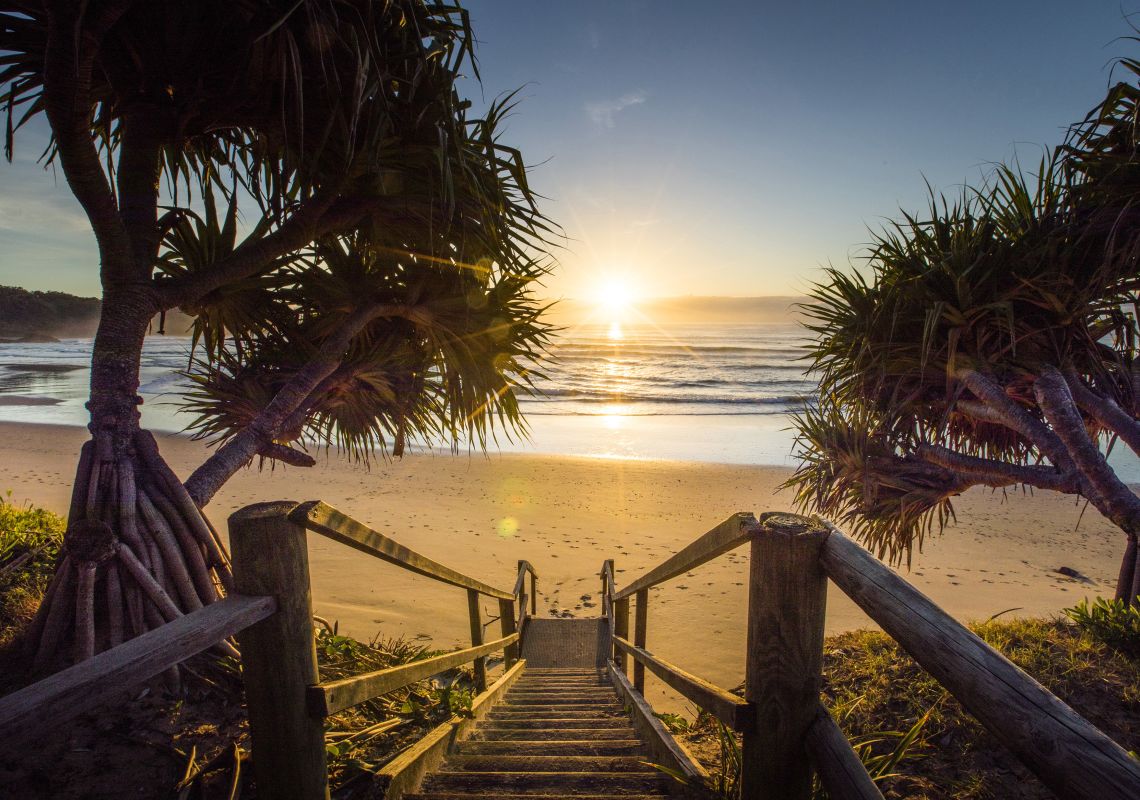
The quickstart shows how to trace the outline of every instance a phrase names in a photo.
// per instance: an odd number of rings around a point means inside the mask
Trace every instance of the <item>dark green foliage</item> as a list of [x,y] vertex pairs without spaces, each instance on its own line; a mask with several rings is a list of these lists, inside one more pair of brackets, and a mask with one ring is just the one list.
[[1078,626],[1097,640],[1133,659],[1140,659],[1140,607],[1118,600],[1114,600],[1098,597],[1090,604],[1087,599],[1081,600],[1076,606],[1064,609],[1064,613]]

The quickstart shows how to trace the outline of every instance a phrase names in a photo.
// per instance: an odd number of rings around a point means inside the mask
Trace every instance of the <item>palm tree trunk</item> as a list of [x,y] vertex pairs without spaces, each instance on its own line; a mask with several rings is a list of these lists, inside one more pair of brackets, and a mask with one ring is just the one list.
[[151,433],[140,429],[137,392],[143,339],[153,310],[145,292],[107,291],[100,326],[93,346],[90,409],[92,438],[82,448],[73,490],[62,558],[40,609],[26,637],[35,671],[52,669],[69,660],[76,662],[218,599],[231,578],[223,545],[161,456]]

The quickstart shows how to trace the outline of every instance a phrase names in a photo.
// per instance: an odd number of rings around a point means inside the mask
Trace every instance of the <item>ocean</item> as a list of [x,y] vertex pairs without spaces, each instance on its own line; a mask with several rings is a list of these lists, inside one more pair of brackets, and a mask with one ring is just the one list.
[[[794,322],[751,325],[693,325],[662,328],[647,326],[585,326],[565,331],[551,349],[550,358],[536,367],[545,376],[535,380],[538,395],[521,401],[530,436],[510,438],[500,430],[490,452],[532,452],[618,459],[662,459],[695,462],[795,466],[790,414],[817,390],[803,368],[804,329]],[[0,420],[85,426],[91,339],[71,339],[49,344],[0,344]],[[179,371],[186,369],[189,353],[188,338],[151,336],[146,342],[142,367],[143,422],[153,430],[183,431],[190,418],[179,410],[178,397],[187,385]],[[1118,443],[1109,459],[1123,480],[1140,483],[1140,459]],[[446,449],[446,443],[432,443],[429,447]]]
[[[536,380],[537,395],[523,400],[521,405],[528,422],[529,438],[513,440],[500,432],[492,449],[605,457],[757,464],[790,464],[792,439],[787,414],[815,390],[800,361],[803,331],[796,323],[756,325],[687,325],[664,329],[647,326],[586,326],[565,331],[551,349],[550,357],[536,367],[545,376]],[[0,420],[85,425],[91,339],[69,339],[55,344],[0,344]],[[187,367],[189,348],[188,338],[151,336],[145,342],[141,388],[144,424],[155,430],[182,431],[190,419],[179,411],[177,400],[187,381],[178,373]]]

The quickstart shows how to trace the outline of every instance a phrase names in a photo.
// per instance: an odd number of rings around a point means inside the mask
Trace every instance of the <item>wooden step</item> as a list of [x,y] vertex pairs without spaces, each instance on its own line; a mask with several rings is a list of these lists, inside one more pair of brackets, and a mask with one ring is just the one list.
[[514,694],[508,695],[504,702],[505,705],[522,707],[536,705],[609,705],[618,704],[618,697],[612,692],[593,694],[576,692],[568,693],[535,692],[531,694]]
[[636,736],[632,726],[608,727],[532,727],[515,724],[508,727],[498,727],[480,726],[473,735],[471,741],[514,741],[565,740],[571,736],[575,739],[588,739],[597,741],[628,740]]
[[[491,797],[495,800],[532,800],[545,796],[541,794],[495,793],[492,797],[480,791],[466,792],[448,792],[419,793],[403,794],[404,800],[472,800]],[[620,794],[622,800],[660,800],[668,795],[663,792],[649,794]],[[613,800],[613,794],[583,794],[575,793],[571,795],[575,800]],[[558,797],[567,796],[559,793]]]
[[600,741],[578,738],[573,730],[565,730],[565,740],[510,740],[504,741],[468,740],[459,745],[459,754],[479,754],[592,755],[608,756],[619,755],[641,755],[646,747],[641,741],[635,738]]
[[526,719],[514,719],[492,718],[479,726],[478,730],[529,730],[537,728],[632,728],[628,717],[585,717],[578,719],[566,719],[562,717],[535,717]]
[[580,755],[547,755],[465,754],[461,753],[448,757],[443,767],[443,772],[528,772],[557,773],[561,772],[578,773],[594,772],[625,773],[655,772],[642,756],[620,755],[614,756]]
[[533,705],[514,706],[509,704],[497,707],[489,715],[491,719],[502,718],[551,717],[574,718],[581,718],[615,716],[625,716],[623,707],[614,702],[606,705],[597,704]]
[[455,772],[442,770],[429,776],[424,782],[423,793],[429,795],[435,792],[468,792],[474,790],[500,797],[503,792],[536,795],[561,795],[604,794],[615,796],[650,793],[668,790],[667,777],[656,771],[640,773],[618,772],[515,772],[503,771],[481,772]]
[[512,687],[507,693],[507,697],[540,695],[545,694],[577,694],[595,696],[616,695],[615,691],[612,686],[588,684],[580,685],[541,685]]

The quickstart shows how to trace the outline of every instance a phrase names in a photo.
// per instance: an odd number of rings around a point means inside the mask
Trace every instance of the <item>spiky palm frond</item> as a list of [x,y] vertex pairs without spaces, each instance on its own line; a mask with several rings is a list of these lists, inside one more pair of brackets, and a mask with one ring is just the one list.
[[[972,394],[962,375],[985,375],[1020,412],[1044,425],[1033,387],[1044,369],[1065,369],[1105,399],[1136,414],[1137,318],[1123,309],[1135,303],[1137,287],[1137,228],[1128,229],[1123,211],[1140,199],[1140,180],[1131,188],[1123,178],[1140,150],[1107,145],[1084,162],[1076,162],[1072,146],[1045,155],[1033,176],[1008,166],[998,167],[989,182],[952,200],[932,196],[925,216],[906,215],[874,237],[864,269],[845,272],[829,268],[803,308],[807,328],[815,335],[807,356],[820,380],[818,405],[805,408],[795,419],[801,465],[790,482],[801,506],[840,518],[883,555],[899,560],[933,528],[940,529],[952,516],[951,498],[972,484],[1006,485],[990,471],[984,480],[921,457],[935,447],[1012,469],[1041,463],[1043,446],[1021,427],[976,411],[982,399]],[[1113,142],[1136,132],[1121,116],[1121,99],[1133,93],[1116,92],[1108,102],[1114,116]],[[1073,140],[1093,147],[1090,131],[1102,133],[1107,123],[1100,117]],[[1112,435],[1091,416],[1084,418],[1090,437],[1103,441]],[[1107,172],[1104,153],[1112,149],[1124,166]],[[1091,188],[1104,174],[1112,178],[1111,190]]]

